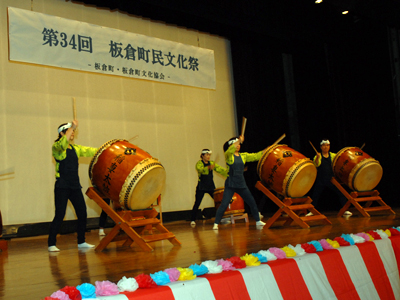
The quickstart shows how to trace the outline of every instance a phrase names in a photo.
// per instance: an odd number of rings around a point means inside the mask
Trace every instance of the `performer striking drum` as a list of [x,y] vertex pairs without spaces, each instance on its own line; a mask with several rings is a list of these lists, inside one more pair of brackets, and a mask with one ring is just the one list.
[[214,162],[210,160],[212,151],[208,149],[203,149],[200,156],[201,160],[196,163],[196,169],[198,173],[198,183],[196,189],[195,198],[195,202],[192,209],[191,214],[191,225],[196,226],[195,220],[196,221],[198,209],[205,194],[209,194],[213,199],[213,194],[215,189],[215,185],[213,179],[213,171],[217,172],[227,178],[227,170]]
[[228,177],[225,183],[225,188],[221,204],[216,213],[215,222],[213,228],[214,230],[218,230],[218,225],[222,218],[224,213],[228,206],[235,192],[240,195],[249,206],[257,226],[262,226],[266,224],[261,221],[257,205],[252,195],[247,186],[243,175],[245,162],[250,162],[257,161],[261,158],[263,151],[256,153],[239,153],[240,145],[244,141],[244,137],[242,134],[241,136],[232,138],[224,144],[225,157],[228,169]]
[[[319,199],[321,195],[325,188],[329,188],[336,193],[342,206],[346,204],[347,200],[343,194],[335,187],[331,180],[334,175],[332,167],[332,163],[337,153],[330,152],[330,140],[322,140],[320,144],[322,155],[318,151],[313,161],[318,170],[316,180],[313,189],[311,197],[313,201],[313,204],[316,208],[318,205]],[[346,211],[343,215],[352,215],[351,211]],[[306,216],[314,215],[310,212]]]
[[79,157],[91,157],[96,153],[97,149],[73,144],[74,138],[74,132],[78,125],[78,121],[76,119],[71,123],[64,123],[58,127],[58,137],[55,141],[52,147],[52,154],[56,162],[56,179],[54,192],[55,194],[55,216],[51,224],[48,239],[48,251],[53,252],[61,251],[56,246],[56,237],[61,225],[66,212],[67,203],[69,199],[74,207],[78,219],[77,236],[78,248],[92,248],[95,246],[85,242],[85,236],[87,217],[87,210],[85,201],[81,189],[78,172],[78,161]]

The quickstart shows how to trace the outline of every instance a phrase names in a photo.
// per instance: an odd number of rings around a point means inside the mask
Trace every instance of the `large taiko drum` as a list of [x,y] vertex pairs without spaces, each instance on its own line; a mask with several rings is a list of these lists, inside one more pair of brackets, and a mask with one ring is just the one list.
[[311,160],[300,153],[291,148],[286,145],[270,145],[264,152],[257,166],[257,171],[260,178],[267,187],[286,197],[303,197],[311,188],[315,181],[317,173],[317,169]]
[[165,183],[166,176],[164,168],[158,160],[152,157],[146,152],[125,140],[116,139],[107,142],[101,146],[94,156],[89,167],[89,176],[94,186],[113,201],[114,205],[129,210],[138,210],[148,208],[157,198],[160,195]]
[[[235,214],[243,213],[245,212],[244,203],[244,202],[241,196],[236,193],[234,193],[234,194],[227,209],[224,214],[224,216]],[[223,195],[224,191],[224,188],[218,188],[214,190],[213,196],[215,204],[215,208],[218,209],[222,202]]]
[[355,147],[346,147],[339,151],[336,155],[332,163],[333,170],[335,175],[342,183],[347,185],[351,189],[357,191],[369,191],[375,188],[381,180],[383,174],[383,170],[380,163],[359,148]]

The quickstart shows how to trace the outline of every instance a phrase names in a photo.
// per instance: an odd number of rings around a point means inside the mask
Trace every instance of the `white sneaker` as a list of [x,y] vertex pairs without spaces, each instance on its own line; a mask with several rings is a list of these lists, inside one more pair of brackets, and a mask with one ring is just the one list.
[[312,216],[314,215],[312,214],[314,213],[310,212],[304,216],[307,216],[305,217]]
[[89,244],[85,242],[84,243],[78,244],[78,248],[94,248],[95,246],[96,245]]
[[196,225],[195,221],[191,221],[190,225],[192,226],[196,226]]
[[264,218],[264,217],[259,211],[259,216],[260,220]]
[[58,248],[54,245],[53,246],[49,246],[48,249],[49,252],[60,252],[60,249]]
[[264,226],[266,223],[260,220],[261,221],[257,221],[256,223],[256,226]]
[[218,230],[218,224],[214,223],[213,230]]
[[99,236],[105,236],[106,235],[104,231],[104,229],[99,229]]
[[349,211],[345,211],[343,215],[350,216],[353,214]]

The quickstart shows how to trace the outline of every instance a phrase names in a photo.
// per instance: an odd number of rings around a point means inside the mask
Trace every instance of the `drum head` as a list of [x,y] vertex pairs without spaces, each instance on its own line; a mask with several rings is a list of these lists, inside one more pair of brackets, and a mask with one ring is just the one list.
[[294,198],[299,197],[303,197],[310,190],[314,183],[317,175],[317,171],[316,168],[312,162],[310,162],[300,167],[293,175],[293,178],[288,182],[287,191],[287,196]]
[[377,186],[381,179],[383,174],[383,170],[381,166],[378,162],[374,161],[361,167],[354,176],[352,182],[353,180],[353,186],[356,191],[368,191],[372,190]]
[[161,167],[157,167],[151,169],[142,175],[131,194],[128,200],[128,208],[132,210],[137,210],[149,208],[156,200],[161,193],[165,185],[166,175],[165,169]]

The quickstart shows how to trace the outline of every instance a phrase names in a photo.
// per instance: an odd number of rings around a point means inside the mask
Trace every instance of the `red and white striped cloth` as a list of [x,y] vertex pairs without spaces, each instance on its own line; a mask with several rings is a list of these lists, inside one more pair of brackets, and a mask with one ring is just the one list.
[[234,271],[223,272],[219,274],[207,274],[190,281],[179,281],[155,288],[139,289],[134,292],[126,292],[117,296],[99,297],[95,299],[114,300],[151,300],[155,299],[170,300],[259,300],[299,299],[303,300],[312,299],[322,300],[335,299],[350,300],[354,299],[367,300],[382,299],[387,300],[400,299],[399,265],[400,261],[400,236],[395,236],[388,239],[384,239],[331,250],[326,250],[312,254],[306,254],[302,256],[269,262],[256,267],[248,267]]

